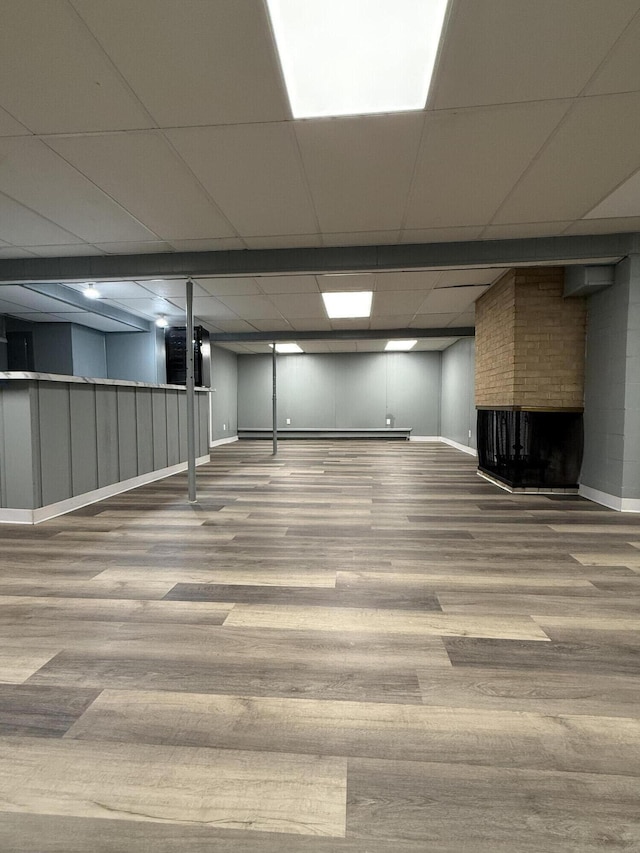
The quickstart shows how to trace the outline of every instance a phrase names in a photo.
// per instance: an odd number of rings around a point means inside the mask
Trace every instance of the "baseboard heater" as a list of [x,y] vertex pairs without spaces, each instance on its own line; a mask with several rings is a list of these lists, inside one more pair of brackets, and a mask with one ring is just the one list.
[[[366,439],[409,440],[412,428],[330,428],[299,428],[287,427],[278,429],[277,433],[278,439]],[[273,435],[272,428],[241,428],[237,429],[238,439],[271,439]]]

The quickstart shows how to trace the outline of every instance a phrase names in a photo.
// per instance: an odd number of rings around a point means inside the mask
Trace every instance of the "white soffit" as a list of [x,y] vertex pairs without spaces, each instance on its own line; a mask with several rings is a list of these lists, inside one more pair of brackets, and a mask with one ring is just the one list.
[[578,96],[638,9],[637,0],[620,0],[614,3],[591,0],[476,0],[454,4],[436,80],[436,89],[433,106],[438,109],[453,107],[551,99]]
[[265,9],[262,3],[245,0],[179,0],[107,0],[73,0],[74,6],[155,120],[163,127],[286,120],[289,114]]
[[640,217],[640,170],[615,190],[605,199],[585,215],[584,219],[591,219],[615,217],[619,218],[626,217]]
[[233,230],[220,214],[186,166],[158,132],[145,131],[140,133],[91,135],[47,138],[47,143],[85,176],[107,193],[162,239],[205,238],[233,236]]
[[244,235],[309,234],[317,231],[317,224],[306,187],[293,130],[287,123],[274,124],[251,124],[222,127],[184,128],[166,131],[168,138],[228,219]]

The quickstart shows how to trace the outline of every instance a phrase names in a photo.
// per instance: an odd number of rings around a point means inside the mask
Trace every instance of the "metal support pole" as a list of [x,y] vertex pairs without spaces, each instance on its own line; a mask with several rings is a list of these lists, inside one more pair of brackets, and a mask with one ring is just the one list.
[[277,445],[278,441],[277,434],[277,380],[276,357],[276,345],[274,341],[272,348],[272,378],[273,382],[272,389],[272,418],[273,440],[273,455],[277,455]]
[[186,284],[186,399],[187,425],[187,451],[188,473],[188,501],[194,504],[197,500],[196,491],[195,402],[194,351],[193,295],[193,281],[189,278]]

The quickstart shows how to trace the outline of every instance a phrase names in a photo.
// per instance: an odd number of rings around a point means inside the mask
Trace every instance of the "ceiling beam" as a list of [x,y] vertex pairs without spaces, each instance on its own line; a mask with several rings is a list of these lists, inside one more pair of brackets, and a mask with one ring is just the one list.
[[446,327],[425,329],[355,330],[344,329],[325,331],[297,331],[291,330],[275,332],[225,333],[209,333],[210,343],[225,343],[286,342],[332,340],[370,340],[393,339],[393,340],[435,338],[471,337],[475,336],[475,329],[471,327]]
[[73,282],[164,278],[251,276],[263,274],[300,274],[352,272],[368,272],[456,267],[531,265],[587,261],[616,261],[630,254],[640,253],[640,233],[585,235],[484,241],[396,245],[196,252],[157,253],[126,255],[6,259],[0,260],[0,283],[49,282]]

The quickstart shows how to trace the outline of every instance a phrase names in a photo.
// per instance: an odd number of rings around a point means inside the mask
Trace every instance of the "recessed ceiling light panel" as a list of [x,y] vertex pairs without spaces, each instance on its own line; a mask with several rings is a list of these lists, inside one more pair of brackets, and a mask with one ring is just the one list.
[[[276,343],[275,346],[276,352],[282,354],[294,354],[303,352],[302,348],[296,343]],[[273,348],[273,344],[268,345]]]
[[417,338],[412,340],[392,340],[388,341],[385,347],[385,351],[408,351],[412,349],[417,343]]
[[294,118],[384,113],[424,109],[443,26],[448,0],[267,0],[281,65]]
[[371,309],[373,291],[348,291],[346,292],[322,292],[322,296],[329,319],[356,318],[370,317]]

